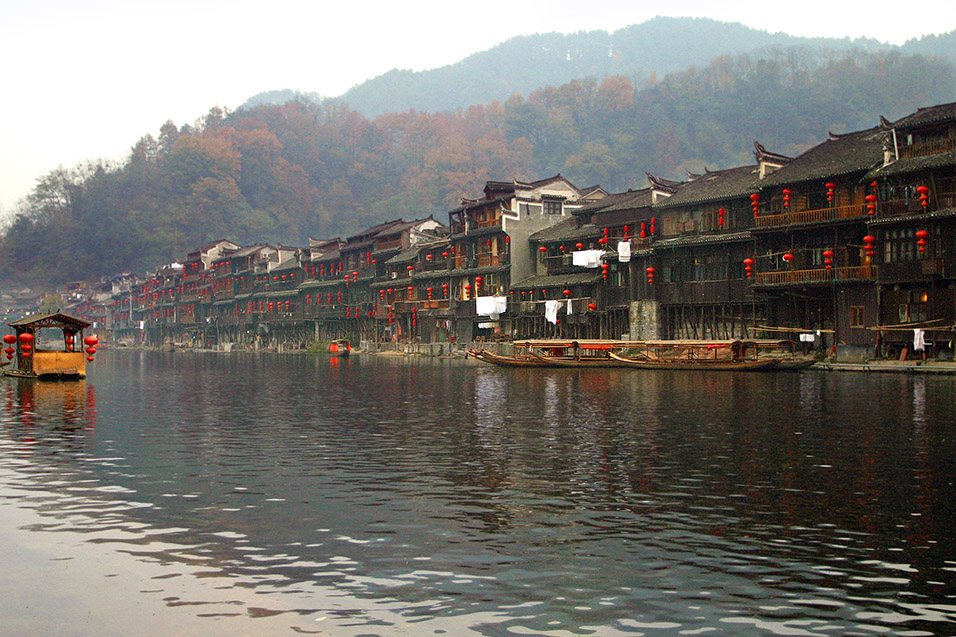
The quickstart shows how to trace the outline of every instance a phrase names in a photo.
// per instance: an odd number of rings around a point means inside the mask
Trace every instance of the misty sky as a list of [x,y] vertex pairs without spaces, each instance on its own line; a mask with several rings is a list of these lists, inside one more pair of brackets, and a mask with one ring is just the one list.
[[0,102],[0,211],[9,213],[40,177],[60,165],[71,167],[86,159],[122,160],[136,141],[148,132],[156,136],[160,125],[169,118],[179,125],[193,122],[215,105],[234,108],[261,91],[288,88],[334,96],[393,68],[426,69],[446,65],[518,35],[542,32],[612,31],[661,15],[707,17],[800,36],[867,37],[896,44],[922,35],[956,30],[956,13],[949,2],[925,0],[911,20],[896,10],[892,19],[878,5],[807,0],[798,3],[692,0],[676,3],[613,0],[483,1],[331,2],[312,0],[0,0],[0,44],[3,96]]

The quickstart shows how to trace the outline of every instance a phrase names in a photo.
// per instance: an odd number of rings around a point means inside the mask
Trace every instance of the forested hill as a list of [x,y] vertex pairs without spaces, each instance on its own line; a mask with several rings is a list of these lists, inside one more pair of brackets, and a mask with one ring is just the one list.
[[410,109],[442,111],[495,100],[503,101],[515,93],[526,95],[544,86],[558,86],[575,79],[623,75],[635,82],[655,74],[659,76],[694,66],[704,66],[720,55],[734,55],[773,47],[788,48],[798,46],[842,52],[851,48],[873,51],[884,46],[873,40],[804,38],[752,29],[737,23],[725,23],[706,18],[681,18],[659,17],[612,32],[596,31],[571,34],[550,33],[516,37],[448,66],[421,72],[394,70],[356,86],[340,97],[351,107],[370,118],[386,112],[402,112]]
[[614,191],[642,185],[644,171],[682,179],[686,168],[696,172],[748,163],[755,138],[772,151],[793,155],[825,138],[828,130],[840,132],[874,126],[881,114],[894,119],[927,105],[956,101],[956,74],[952,65],[939,59],[883,51],[834,53],[800,47],[771,50],[761,55],[720,56],[706,66],[673,73],[635,85],[625,76],[573,81],[448,113],[403,112],[369,119],[338,102],[293,101],[229,113],[216,109],[191,126],[163,125],[159,137],[145,136],[134,145],[127,160],[119,165],[88,165],[43,176],[1,240],[0,265],[4,284],[64,282],[128,270],[141,271],[178,258],[209,240],[228,238],[244,244],[267,241],[302,246],[309,237],[339,237],[387,219],[434,216],[444,222],[460,196],[477,196],[487,179],[538,179],[560,172],[582,186],[599,183]]
[[[841,55],[850,50],[869,52],[883,51],[938,56],[956,65],[956,32],[912,40],[900,47],[880,43],[872,39],[805,38],[756,30],[737,23],[724,23],[705,18],[678,18],[660,17],[610,33],[598,31],[569,34],[550,33],[516,37],[448,66],[419,72],[395,69],[354,87],[338,98],[363,115],[373,117],[386,112],[402,112],[412,109],[428,111],[447,111],[496,100],[503,101],[515,93],[526,95],[545,86],[559,86],[575,79],[622,75],[639,84],[648,78],[689,68],[706,66],[719,56],[746,53],[759,57],[771,49],[803,49]],[[296,95],[312,101],[323,100],[317,93],[300,93],[284,89],[265,92],[251,98],[242,107],[284,103]]]

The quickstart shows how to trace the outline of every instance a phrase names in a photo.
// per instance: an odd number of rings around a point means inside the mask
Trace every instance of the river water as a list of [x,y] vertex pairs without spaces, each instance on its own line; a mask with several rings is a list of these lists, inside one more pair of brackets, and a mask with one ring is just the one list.
[[471,361],[360,356],[345,361],[313,356],[103,351],[81,383],[31,383],[7,379],[0,386],[0,556],[0,630],[4,635],[83,634],[578,635],[648,634],[925,635],[956,633],[956,378],[809,371],[754,374],[582,369],[502,369]]

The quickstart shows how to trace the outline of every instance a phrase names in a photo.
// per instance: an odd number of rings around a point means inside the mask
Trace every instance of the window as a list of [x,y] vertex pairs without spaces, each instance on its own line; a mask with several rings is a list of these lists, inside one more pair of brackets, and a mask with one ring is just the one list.
[[544,214],[557,215],[562,214],[562,202],[553,200],[543,200],[543,210]]
[[860,328],[864,327],[864,306],[850,306],[850,328]]
[[884,263],[912,261],[917,259],[917,247],[914,228],[908,229],[896,229],[888,231],[884,237]]

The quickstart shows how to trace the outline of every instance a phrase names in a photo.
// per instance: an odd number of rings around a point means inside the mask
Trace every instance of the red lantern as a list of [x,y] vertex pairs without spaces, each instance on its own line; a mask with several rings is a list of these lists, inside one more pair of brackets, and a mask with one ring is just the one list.
[[97,352],[96,348],[91,346],[92,347],[87,347],[85,350],[86,354],[93,355]]
[[88,345],[89,346],[94,346],[98,344],[98,339],[94,336],[89,336],[84,339],[84,344]]
[[718,211],[718,229],[722,229],[724,225],[724,221],[725,209],[723,208],[719,208]]
[[538,250],[542,253],[546,253],[547,251],[547,247],[545,246],[541,246]]
[[571,293],[571,290],[569,289],[565,289],[563,292],[564,296],[566,297],[570,297]]
[[759,218],[760,195],[756,193],[749,195],[752,203],[752,207],[754,218]]
[[29,343],[22,343],[20,346],[21,352],[26,353],[28,353],[32,351],[32,345]]
[[92,356],[87,356],[86,359],[88,362],[92,362],[94,361],[94,357],[91,355]]
[[927,239],[929,236],[929,232],[925,230],[920,230],[915,233],[917,240],[918,249],[921,253],[925,252],[927,243]]
[[576,248],[579,250],[580,250],[585,247],[583,243],[575,243],[574,246]]
[[415,270],[413,265],[409,265],[405,267],[409,271]]
[[597,305],[593,303],[588,303],[588,309],[593,311],[597,309]]
[[641,225],[641,229],[639,235],[641,239],[646,238],[647,234],[646,231],[647,227],[646,223],[642,222]]
[[823,253],[825,268],[830,270],[832,267],[832,259],[834,255],[833,251],[827,248]]
[[13,344],[17,341],[17,337],[15,335],[11,334],[6,334],[3,338],[3,342],[9,345]]
[[648,284],[649,283],[653,283],[654,279],[654,276],[656,272],[655,268],[651,267],[647,267],[645,270],[647,277]]
[[4,352],[8,355],[8,357],[12,356],[15,352],[15,349],[11,347],[4,348]]
[[22,343],[32,343],[35,337],[32,333],[24,332],[19,335],[19,341]]
[[791,263],[794,259],[795,258],[793,254],[788,252],[783,255],[783,260],[788,263]]
[[783,205],[785,209],[789,209],[792,191],[789,189],[783,189],[782,193],[783,195]]

